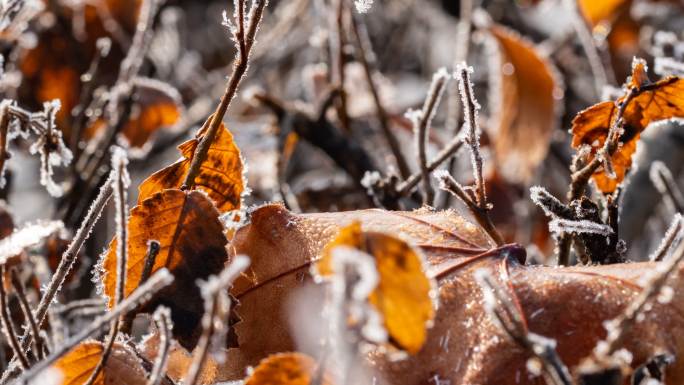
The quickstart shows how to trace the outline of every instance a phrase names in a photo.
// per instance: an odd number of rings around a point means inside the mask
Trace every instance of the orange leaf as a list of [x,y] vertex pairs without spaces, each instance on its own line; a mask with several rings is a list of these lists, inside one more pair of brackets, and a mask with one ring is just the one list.
[[595,27],[601,23],[606,22],[610,23],[622,9],[628,8],[631,4],[631,0],[603,0],[599,1],[587,0],[577,0],[579,9],[581,13],[590,25],[591,27]]
[[[304,354],[292,352],[276,354],[270,356],[261,361],[252,374],[245,380],[245,385],[312,385],[318,374],[319,376],[317,365],[314,359]],[[330,385],[333,383],[326,372],[321,379],[316,383],[322,385]]]
[[[110,356],[105,366],[93,383],[93,385],[103,385],[107,384],[118,385],[145,385],[147,374],[136,354],[123,344],[115,343]],[[95,341],[87,341],[81,343],[58,360],[52,367],[60,372],[63,377],[60,385],[81,385],[85,383],[99,362],[103,351],[102,343]]]
[[[630,89],[635,87],[639,90],[637,94],[626,107],[623,117],[624,123],[624,131],[620,137],[621,146],[613,153],[612,160],[616,178],[610,178],[601,168],[594,173],[593,178],[599,190],[605,193],[613,193],[631,167],[633,153],[636,151],[637,142],[642,131],[650,124],[657,121],[678,117],[684,117],[684,100],[681,96],[684,91],[684,81],[674,75],[652,83],[647,77],[644,65],[641,61],[636,61],[633,67],[632,75],[627,85]],[[616,103],[610,101],[597,104],[579,113],[573,120],[571,132],[573,136],[572,141],[572,146],[577,149],[585,145],[591,146],[593,156],[602,147],[611,126],[616,118],[617,110]],[[618,99],[617,103],[623,101],[625,97]]]
[[[243,170],[244,168],[239,150],[233,139],[232,135],[222,123],[207,153],[207,157],[200,167],[199,173],[195,179],[196,186],[207,193],[221,212],[239,209],[241,202],[241,196],[244,190]],[[193,158],[195,150],[204,134],[204,128],[199,132],[197,137],[181,144],[177,147],[181,152],[183,159],[155,173],[142,182],[139,188],[139,202],[159,191],[166,188],[179,188],[183,183]]]
[[504,177],[511,182],[528,185],[537,167],[546,157],[552,133],[557,123],[557,100],[562,98],[563,91],[555,69],[537,50],[532,44],[517,33],[499,25],[493,25],[488,29],[498,44],[501,60],[492,71],[498,80],[492,83],[492,95],[498,98],[493,104],[496,108],[493,114],[494,118],[491,126],[490,137],[496,138],[494,149],[497,162]]
[[[225,248],[227,242],[219,216],[219,212],[203,192],[168,189],[153,195],[131,210],[128,225],[128,253],[125,295],[128,296],[139,284],[144,267],[149,240],[159,241],[160,249],[152,269],[152,273],[163,267],[169,269],[175,276],[174,284],[160,293],[148,307],[153,308],[160,303],[171,307],[175,335],[183,346],[192,348],[196,342],[196,329],[204,310],[196,280],[203,279],[222,270],[227,259],[227,252]],[[113,305],[116,280],[116,238],[114,238],[102,259],[102,291],[109,299],[109,307]]]
[[384,324],[393,342],[401,349],[413,354],[417,353],[424,344],[429,326],[435,314],[435,304],[432,297],[433,282],[427,277],[423,267],[423,257],[405,242],[392,236],[377,232],[361,232],[361,223],[355,222],[341,229],[338,236],[324,247],[321,259],[316,265],[318,272],[324,276],[332,274],[332,250],[340,246],[346,246],[358,249],[367,253],[374,258],[379,278],[379,283],[367,299],[383,317]]
[[[193,355],[184,348],[179,345],[177,341],[172,339],[170,348],[169,349],[166,375],[177,383],[182,383],[192,365]],[[142,355],[151,362],[155,360],[159,351],[160,336],[158,331],[156,330],[144,339],[138,347],[138,349]],[[198,385],[207,385],[216,383],[217,370],[217,364],[210,354],[205,360],[198,379]]]

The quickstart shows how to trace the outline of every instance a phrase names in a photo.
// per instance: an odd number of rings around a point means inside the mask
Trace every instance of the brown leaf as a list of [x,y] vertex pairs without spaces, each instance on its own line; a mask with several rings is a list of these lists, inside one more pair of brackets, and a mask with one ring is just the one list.
[[[196,186],[207,193],[221,212],[239,209],[241,202],[241,196],[245,188],[243,177],[244,167],[239,150],[233,139],[232,135],[222,123],[217,134],[208,151],[206,160],[202,163],[199,173],[195,179]],[[181,152],[183,159],[155,173],[146,179],[139,187],[139,202],[159,191],[166,188],[179,188],[183,183],[193,158],[195,150],[205,132],[206,124],[204,129],[199,131],[197,137],[181,144],[177,147]]]
[[512,182],[528,185],[538,166],[546,157],[552,133],[557,123],[557,101],[563,97],[563,91],[557,73],[548,60],[540,54],[534,45],[522,37],[516,32],[499,25],[493,25],[487,29],[494,38],[500,53],[500,62],[494,61],[496,67],[491,70],[497,81],[491,82],[491,95],[495,96],[493,118],[489,136],[496,139],[494,143],[495,157],[502,175]]
[[[125,295],[127,296],[139,285],[145,262],[149,240],[157,240],[161,246],[151,273],[165,266],[176,276],[174,283],[159,293],[155,300],[148,304],[148,308],[152,308],[161,303],[171,308],[174,325],[174,334],[185,348],[193,348],[198,337],[196,329],[204,310],[196,280],[206,278],[221,271],[227,259],[226,240],[218,212],[212,202],[201,192],[169,189],[153,195],[131,210],[128,225],[128,253]],[[116,281],[116,238],[114,238],[102,259],[102,291],[109,299],[109,306],[112,307]]]
[[[129,119],[122,129],[121,133],[131,147],[144,150],[147,144],[160,130],[172,128],[180,119],[182,110],[180,96],[177,91],[170,86],[154,79],[135,79],[134,84],[136,97]],[[89,140],[101,132],[105,127],[105,122],[102,118],[84,131],[84,137]]]
[[[429,329],[426,343],[416,355],[402,361],[392,362],[381,352],[372,353],[365,364],[375,370],[379,383],[419,385],[438,379],[455,385],[478,384],[512,385],[517,384],[541,384],[543,380],[529,375],[525,365],[529,356],[498,327],[483,307],[482,291],[473,274],[483,268],[490,270],[515,300],[525,317],[528,331],[556,339],[560,356],[571,368],[591,352],[597,342],[605,337],[604,322],[620,314],[627,304],[641,291],[640,278],[657,268],[655,262],[569,268],[523,266],[524,250],[518,246],[508,245],[498,249],[470,253],[487,242],[479,231],[454,214],[422,212],[407,213],[373,210],[339,213],[293,215],[281,207],[270,205],[253,212],[251,224],[237,232],[233,245],[236,251],[252,256],[252,280],[244,279],[234,292],[241,302],[238,311],[244,320],[236,325],[240,344],[239,349],[229,349],[229,358],[219,377],[239,379],[244,367],[274,353],[294,350],[293,331],[288,329],[287,309],[283,304],[296,289],[303,286],[308,269],[296,267],[321,255],[325,244],[343,225],[359,219],[364,229],[389,233],[407,240],[412,245],[434,242],[434,247],[421,247],[428,259],[430,275],[439,281],[439,305],[433,327]],[[668,304],[654,303],[652,312],[628,334],[624,347],[633,352],[632,368],[639,366],[656,353],[669,352],[679,359],[668,371],[668,384],[677,384],[684,380],[684,366],[679,358],[684,349],[684,309],[680,300]],[[310,323],[293,326],[306,329],[324,321],[314,312],[305,316]],[[477,246],[470,246],[452,235],[455,234]],[[676,294],[684,288],[683,283],[674,288]],[[448,228],[449,232],[438,230],[438,224]]]
[[[245,385],[313,385],[316,378],[321,374],[317,372],[318,368],[314,359],[304,354],[292,352],[276,354],[270,356],[261,361],[252,374],[245,380]],[[325,385],[331,385],[332,381],[326,373],[316,384]]]
[[[624,123],[624,131],[620,137],[621,146],[616,150],[612,157],[612,161],[616,178],[610,178],[601,167],[594,173],[593,179],[599,190],[605,193],[612,193],[624,179],[631,166],[633,154],[636,150],[637,142],[641,133],[650,123],[676,117],[684,117],[684,99],[680,96],[684,90],[684,81],[674,75],[651,83],[646,74],[644,64],[640,62],[633,67],[631,79],[627,87],[636,87],[642,91],[628,104],[623,115]],[[616,117],[618,109],[615,102],[609,101],[597,104],[579,113],[573,120],[571,132],[573,136],[572,145],[575,149],[585,145],[591,146],[592,156],[602,147],[610,128]],[[617,103],[623,101],[625,97],[618,99]]]
[[251,259],[251,264],[245,275],[237,280],[231,292],[238,301],[237,312],[242,320],[235,325],[240,349],[230,349],[228,359],[218,380],[241,378],[245,366],[256,364],[268,354],[294,350],[293,334],[289,327],[290,316],[288,302],[294,292],[311,284],[310,265],[321,253],[324,246],[336,236],[340,228],[354,221],[359,221],[365,231],[391,234],[420,249],[433,264],[464,256],[475,255],[488,249],[488,237],[474,225],[468,222],[453,211],[435,212],[424,210],[409,212],[396,212],[374,209],[341,213],[293,214],[280,205],[265,205],[251,213],[251,223],[237,232],[231,246],[231,252],[235,254],[247,254]]
[[326,245],[316,266],[318,273],[324,276],[334,275],[332,250],[341,246],[351,247],[365,252],[374,258],[379,278],[378,284],[368,298],[369,303],[380,313],[391,340],[398,348],[413,354],[417,353],[425,342],[427,330],[435,314],[435,304],[432,297],[433,283],[425,274],[423,257],[405,242],[390,235],[376,232],[363,232],[359,221],[341,229],[336,238]]
[[[93,385],[145,385],[147,374],[140,359],[128,348],[124,344],[115,343],[110,356],[102,371],[94,381]],[[102,343],[95,341],[85,341],[78,345],[68,353],[61,357],[52,367],[58,370],[64,376],[61,385],[81,385],[88,379],[100,360],[103,349]]]

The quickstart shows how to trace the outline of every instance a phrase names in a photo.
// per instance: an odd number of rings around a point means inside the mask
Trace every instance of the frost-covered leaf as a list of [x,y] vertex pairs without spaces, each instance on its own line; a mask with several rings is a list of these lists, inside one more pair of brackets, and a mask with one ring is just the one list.
[[28,247],[34,246],[47,237],[63,228],[63,223],[60,221],[50,221],[48,222],[40,222],[33,224],[26,225],[0,241],[0,264],[6,263],[8,259],[20,253]]

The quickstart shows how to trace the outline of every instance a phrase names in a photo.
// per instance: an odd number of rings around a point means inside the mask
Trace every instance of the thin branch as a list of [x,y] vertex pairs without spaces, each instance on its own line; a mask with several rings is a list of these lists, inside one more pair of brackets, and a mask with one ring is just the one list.
[[350,121],[347,104],[347,96],[344,89],[345,77],[345,54],[344,50],[345,42],[344,20],[347,12],[346,0],[335,0],[330,3],[335,9],[331,14],[331,22],[329,43],[331,55],[331,67],[332,77],[331,81],[334,87],[339,88],[340,92],[336,100],[336,108],[339,121],[342,128],[345,133],[349,133],[351,129]]
[[450,193],[460,199],[467,207],[478,223],[485,231],[494,242],[496,246],[502,246],[505,242],[497,230],[489,214],[489,210],[487,207],[483,208],[478,205],[475,198],[470,194],[445,170],[439,170],[434,173],[434,175],[439,181],[441,189]]
[[555,341],[533,333],[528,332],[523,321],[522,315],[513,303],[509,295],[491,275],[488,271],[480,270],[475,277],[484,290],[485,308],[509,337],[528,352],[541,361],[544,377],[549,384],[558,385],[571,385],[572,381],[569,371],[555,350]]
[[658,262],[664,260],[673,248],[677,247],[681,241],[682,235],[682,231],[683,219],[681,213],[676,213],[664,237],[658,247],[649,258],[650,261]]
[[669,168],[662,161],[654,161],[651,166],[650,171],[650,177],[653,184],[672,206],[678,214],[684,212],[684,196],[678,186]]
[[403,179],[408,179],[411,173],[406,159],[401,151],[401,147],[397,138],[391,128],[387,114],[379,94],[377,87],[373,78],[375,71],[375,58],[368,32],[360,16],[352,15],[351,20],[351,24],[356,46],[358,53],[357,57],[363,68],[367,84],[373,100],[382,132],[396,161],[399,173]]
[[159,385],[164,376],[168,361],[170,348],[172,339],[171,334],[172,324],[170,311],[167,307],[159,306],[153,314],[153,319],[160,335],[159,350],[152,370],[148,380],[147,385]]
[[10,101],[5,100],[0,103],[0,187],[4,187],[5,181],[5,162],[10,158],[9,150],[8,135],[11,118],[9,110],[11,103]]
[[423,205],[431,205],[434,198],[434,192],[430,182],[430,171],[428,170],[427,151],[427,143],[432,120],[433,119],[445,88],[448,82],[451,77],[444,67],[435,73],[425,101],[421,111],[411,111],[407,112],[407,116],[412,120],[415,138],[414,139],[417,148],[418,162],[420,167],[423,184]]
[[12,285],[16,293],[24,316],[29,327],[30,337],[32,341],[32,350],[37,358],[42,359],[43,358],[43,345],[39,327],[26,296],[25,288],[15,269],[11,269],[10,272]]
[[[243,39],[244,43],[238,43],[238,49],[239,53],[234,63],[234,69],[232,74],[227,83],[226,89],[216,110],[211,118],[211,122],[195,151],[187,174],[181,189],[192,189],[201,165],[205,160],[210,146],[216,135],[230,104],[238,90],[240,83],[248,68],[249,55],[262,17],[264,9],[267,4],[267,0],[253,0],[248,19],[249,22]],[[245,51],[240,50],[241,44],[244,44]],[[245,15],[238,15],[240,21]],[[237,0],[242,2],[245,0]],[[238,35],[234,38],[238,39]]]
[[[457,153],[464,143],[461,137],[454,137],[435,157],[432,161],[428,163],[427,168],[428,172],[432,172],[434,171],[447,160]],[[407,196],[413,188],[421,181],[422,171],[413,174],[407,179],[397,186],[397,194],[400,196]]]
[[28,359],[20,345],[11,316],[8,301],[7,294],[5,288],[5,281],[6,267],[4,264],[0,264],[0,319],[5,332],[5,336],[11,347],[22,368],[26,370],[31,366]]
[[467,131],[464,141],[469,147],[471,154],[471,159],[475,181],[475,192],[477,205],[482,209],[487,209],[486,189],[483,176],[483,161],[480,151],[479,134],[478,113],[480,106],[476,101],[470,75],[473,71],[472,67],[468,67],[463,63],[457,67],[459,82],[459,89],[461,96],[464,112],[464,119],[466,123]]
[[[136,287],[138,287],[145,283],[149,278],[152,272],[158,254],[160,250],[160,243],[155,240],[150,240],[148,243],[148,249],[144,260],[145,262],[139,281]],[[119,328],[121,332],[129,334],[136,315],[135,311],[125,314]]]
[[[121,148],[114,146],[112,158],[112,169],[114,173],[114,196],[116,215],[117,260],[116,283],[116,288],[114,300],[115,305],[120,304],[125,295],[128,238],[127,233],[127,226],[126,219],[128,211],[127,198],[127,190],[129,182],[129,177],[126,168],[128,162],[125,151]],[[119,325],[123,316],[114,320],[110,326],[110,331],[105,344],[100,360],[84,385],[92,385],[105,366],[110,356],[119,331]]]
[[[210,277],[208,281],[201,286],[203,296],[205,303],[205,311],[202,321],[203,330],[194,353],[193,360],[183,383],[183,385],[195,385],[198,379],[209,352],[209,349],[216,326],[222,322],[215,322],[216,315],[223,309],[230,306],[224,302],[229,300],[225,292],[226,288],[230,287],[235,279],[249,266],[249,258],[242,256],[236,256],[231,264],[226,268],[217,276]],[[221,301],[221,295],[225,296]]]
[[50,366],[57,360],[81,342],[96,333],[122,315],[132,310],[145,300],[173,282],[174,277],[165,267],[156,272],[144,285],[138,288],[120,303],[109,311],[96,319],[75,335],[69,338],[47,357],[38,363],[28,371],[24,372],[16,383],[24,384],[28,384],[31,379]]

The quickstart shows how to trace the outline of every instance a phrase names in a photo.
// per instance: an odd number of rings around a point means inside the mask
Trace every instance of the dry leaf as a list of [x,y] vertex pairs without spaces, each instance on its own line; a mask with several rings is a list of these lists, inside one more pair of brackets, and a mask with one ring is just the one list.
[[487,29],[495,39],[500,55],[500,62],[494,61],[490,93],[494,110],[489,136],[496,139],[494,143],[495,157],[501,173],[509,181],[526,185],[530,183],[538,166],[546,157],[552,133],[557,123],[557,101],[563,97],[563,91],[556,71],[531,43],[514,31],[499,25],[493,25]]
[[631,5],[631,0],[603,0],[599,1],[585,0],[577,0],[580,12],[584,17],[591,27],[595,27],[602,23],[609,23],[613,21],[622,10],[628,9]]
[[316,384],[323,385],[332,385],[329,375],[318,373],[318,366],[314,359],[304,354],[292,352],[286,353],[274,354],[262,360],[251,375],[245,380],[245,385],[313,385],[315,380],[319,375],[323,375]]
[[[196,186],[207,193],[221,212],[239,209],[242,195],[245,188],[243,177],[243,171],[244,167],[239,150],[236,145],[231,134],[222,123],[208,151],[206,160],[202,163],[199,173],[195,179]],[[183,183],[189,169],[196,148],[204,134],[206,128],[199,131],[197,137],[183,143],[178,147],[181,152],[183,159],[155,173],[146,179],[139,187],[139,202],[145,199],[153,194],[166,188],[179,188]]]
[[425,210],[410,212],[396,212],[374,209],[341,213],[293,214],[280,205],[265,205],[251,213],[251,223],[238,231],[231,245],[232,253],[249,255],[251,262],[250,267],[243,276],[237,280],[231,292],[239,302],[236,310],[241,320],[234,327],[238,337],[239,349],[230,349],[226,363],[218,380],[241,378],[245,366],[254,365],[271,353],[290,351],[295,349],[292,332],[289,327],[290,313],[288,302],[294,292],[311,284],[310,265],[320,255],[324,246],[335,237],[341,228],[355,221],[359,221],[365,231],[391,234],[404,240],[427,256],[429,261],[437,263],[484,252],[488,247],[488,238],[475,226],[452,211],[436,212]]
[[[489,269],[513,295],[525,315],[529,331],[557,340],[560,357],[571,367],[591,352],[596,342],[605,337],[604,321],[615,318],[641,290],[640,278],[657,267],[654,263],[641,263],[569,268],[523,266],[524,250],[515,244],[488,251],[476,248],[488,243],[479,231],[454,214],[421,211],[410,213],[369,210],[353,212],[293,215],[279,206],[270,205],[253,212],[251,224],[237,232],[233,245],[236,250],[252,257],[251,281],[243,277],[239,287],[232,291],[242,301],[237,310],[244,320],[236,325],[240,347],[229,351],[229,358],[219,377],[239,379],[246,365],[253,365],[271,353],[293,351],[297,346],[292,340],[292,331],[288,330],[285,304],[289,295],[302,285],[308,269],[297,267],[315,259],[342,225],[358,220],[364,229],[398,235],[413,245],[422,244],[430,266],[429,275],[439,281],[439,305],[433,327],[428,330],[427,342],[416,355],[398,362],[390,362],[383,353],[373,353],[365,364],[377,371],[378,383],[424,384],[437,378],[455,385],[478,384],[512,385],[517,384],[541,384],[542,379],[531,376],[526,369],[527,355],[493,321],[483,307],[482,291],[473,275],[480,268]],[[652,312],[628,334],[625,345],[634,355],[632,367],[641,365],[654,354],[666,351],[679,357],[684,350],[684,310],[679,300],[668,303],[655,303]],[[674,385],[684,380],[684,366],[678,361],[667,373]],[[316,314],[306,314],[311,323],[297,326],[307,328],[324,321]],[[465,244],[464,240],[477,246]]]
[[[104,368],[95,380],[93,385],[145,385],[147,374],[140,359],[136,356],[134,352],[122,344],[115,343],[110,356]],[[85,341],[78,345],[68,353],[61,357],[52,367],[60,371],[63,376],[62,385],[82,385],[90,376],[100,360],[103,349],[102,343],[95,341]]]
[[337,237],[325,246],[320,261],[315,265],[320,275],[327,276],[332,274],[332,250],[340,246],[346,246],[358,249],[374,257],[379,277],[378,285],[373,291],[368,299],[372,306],[380,313],[391,340],[398,348],[413,354],[417,353],[424,344],[429,326],[435,314],[435,304],[432,297],[433,282],[425,275],[423,258],[405,242],[389,235],[377,232],[362,232],[360,221],[341,229]]
[[[605,193],[612,193],[623,180],[631,167],[632,156],[636,150],[637,142],[642,131],[651,123],[662,120],[678,117],[684,117],[684,100],[680,96],[684,90],[684,82],[676,76],[671,76],[653,83],[649,81],[643,63],[638,62],[633,66],[632,77],[626,86],[631,87],[637,87],[644,90],[629,103],[624,112],[624,131],[620,137],[621,146],[616,150],[612,157],[612,161],[616,178],[610,178],[601,167],[594,173],[593,179],[599,190]],[[597,104],[579,113],[573,120],[571,132],[573,136],[572,145],[575,149],[585,145],[591,146],[593,155],[602,147],[611,126],[614,122],[618,109],[615,102],[609,101]],[[619,98],[618,103],[625,98]]]
[[[150,240],[157,240],[161,246],[151,273],[163,267],[169,269],[175,276],[174,284],[160,292],[154,301],[148,304],[148,308],[153,308],[160,303],[171,307],[174,326],[174,335],[184,347],[192,349],[198,336],[196,328],[204,311],[199,290],[196,284],[197,279],[204,279],[221,271],[227,259],[227,252],[225,248],[227,242],[219,217],[219,213],[204,193],[197,191],[184,191],[169,189],[153,195],[131,210],[128,225],[128,246],[127,277],[124,295],[128,296],[139,285]],[[112,307],[116,281],[116,238],[114,238],[102,259],[102,291],[109,299],[109,306]]]
[[[129,119],[122,129],[121,133],[131,147],[138,149],[145,149],[147,143],[159,130],[172,128],[180,119],[182,111],[180,96],[176,90],[167,84],[153,79],[135,79],[134,84],[136,96]],[[89,139],[102,132],[105,127],[105,121],[101,118],[84,132],[84,138]]]

